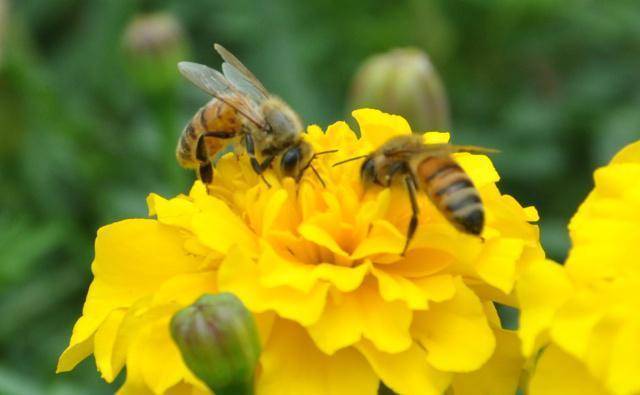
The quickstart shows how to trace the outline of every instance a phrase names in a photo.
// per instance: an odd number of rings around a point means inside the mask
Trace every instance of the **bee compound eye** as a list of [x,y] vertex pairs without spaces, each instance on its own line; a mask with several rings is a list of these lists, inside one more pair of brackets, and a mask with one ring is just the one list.
[[368,157],[363,163],[360,170],[360,174],[363,181],[366,181],[371,182],[375,181],[375,167],[372,159]]
[[281,161],[281,168],[284,175],[289,176],[293,176],[294,172],[297,168],[301,158],[301,152],[299,147],[295,147],[287,150],[283,155]]

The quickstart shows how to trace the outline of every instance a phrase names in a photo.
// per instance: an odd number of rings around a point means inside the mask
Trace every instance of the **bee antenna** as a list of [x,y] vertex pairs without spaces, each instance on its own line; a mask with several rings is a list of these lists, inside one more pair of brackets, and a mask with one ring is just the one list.
[[333,150],[329,150],[318,152],[314,154],[314,159],[317,156],[338,152],[338,149],[331,149]]
[[319,173],[315,168],[314,166],[310,164],[309,166],[312,170],[322,185],[324,189],[325,187],[326,189],[326,184],[322,178]]
[[368,157],[370,155],[362,155],[354,157],[338,162],[333,164],[332,167],[335,167],[349,162],[364,158]]

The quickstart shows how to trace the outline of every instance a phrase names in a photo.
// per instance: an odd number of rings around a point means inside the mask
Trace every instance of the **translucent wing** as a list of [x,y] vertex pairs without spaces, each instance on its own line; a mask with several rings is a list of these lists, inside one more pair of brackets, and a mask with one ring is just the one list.
[[433,155],[443,155],[461,152],[465,152],[475,154],[490,154],[497,153],[500,151],[498,150],[483,147],[466,145],[464,146],[460,145],[444,144],[424,144],[422,152],[429,153],[433,153]]
[[242,92],[238,91],[230,81],[222,74],[216,70],[200,64],[189,62],[179,62],[178,67],[181,74],[196,86],[205,92],[219,99],[235,109],[252,122],[260,127],[264,127],[264,121],[255,107],[246,97]]
[[270,95],[267,90],[252,72],[237,59],[234,55],[219,44],[214,44],[214,48],[220,55],[224,61],[222,68],[225,77],[239,89],[251,97],[256,103],[260,103]]
[[396,149],[389,150],[385,152],[385,155],[396,158],[407,157],[417,154],[425,154],[431,156],[441,156],[461,152],[466,152],[474,154],[487,154],[498,153],[498,150],[475,146],[462,146],[443,143],[441,144],[423,144],[418,146],[410,147],[403,146]]

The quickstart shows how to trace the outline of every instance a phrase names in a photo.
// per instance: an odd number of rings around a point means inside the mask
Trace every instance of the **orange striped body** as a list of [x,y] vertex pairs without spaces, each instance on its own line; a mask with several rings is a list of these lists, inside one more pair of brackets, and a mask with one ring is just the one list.
[[[189,168],[197,168],[202,164],[196,157],[196,149],[198,141],[204,132],[234,132],[239,136],[245,131],[245,119],[237,110],[225,103],[213,97],[206,105],[199,109],[191,120],[184,129],[180,137],[176,150],[176,156],[179,163],[182,167]],[[223,139],[206,137],[205,141],[206,149],[209,158],[212,158],[229,144],[236,141],[238,139]]]
[[424,190],[437,208],[452,224],[462,231],[476,235],[481,234],[484,223],[484,209],[478,192],[469,177],[450,155],[441,156],[427,156],[418,163],[415,172],[420,188]]

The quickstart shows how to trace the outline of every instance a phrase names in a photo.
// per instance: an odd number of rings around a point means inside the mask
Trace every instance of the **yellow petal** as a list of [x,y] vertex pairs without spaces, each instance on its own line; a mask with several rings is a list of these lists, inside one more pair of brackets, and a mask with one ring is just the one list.
[[395,226],[386,221],[377,220],[371,223],[371,228],[369,233],[365,239],[359,244],[351,255],[351,260],[356,260],[373,255],[385,253],[394,254],[400,254],[404,246],[406,238]]
[[409,330],[411,319],[411,310],[402,302],[388,302],[382,299],[376,286],[372,280],[366,280],[360,288],[353,292],[329,299],[324,312],[316,323],[308,327],[309,333],[320,349],[327,353],[332,353],[336,350],[356,342],[363,337],[370,340],[379,350],[389,352],[401,352],[410,346],[412,341]]
[[201,205],[203,211],[195,214],[192,219],[192,228],[195,234],[203,244],[220,253],[225,254],[232,246],[237,245],[248,251],[254,253],[257,249],[257,244],[255,236],[238,215],[232,211],[222,200],[210,196],[203,199]]
[[269,199],[268,203],[264,209],[264,219],[262,220],[261,233],[262,235],[266,235],[273,226],[276,219],[285,202],[287,201],[288,195],[286,191],[282,189],[275,192]]
[[[101,346],[106,350],[102,353],[110,359],[112,366],[119,366],[128,360],[133,344],[140,334],[159,321],[167,321],[181,306],[175,304],[169,305],[153,306],[151,296],[141,300],[127,310],[118,328],[118,332],[116,337],[114,343],[107,342]],[[130,366],[127,366],[127,377],[132,375]],[[109,347],[112,348],[109,355]],[[144,383],[143,379],[140,383]]]
[[558,344],[567,352],[577,357],[583,357],[588,349],[589,343],[589,339],[595,326],[600,320],[606,312],[607,307],[607,300],[602,300],[600,295],[590,290],[586,289],[584,290],[574,291],[571,296],[556,312],[550,332],[552,339]]
[[170,315],[149,325],[140,332],[133,342],[127,356],[127,367],[135,372],[139,371],[148,387],[156,394],[161,394],[171,387],[180,382],[186,374],[186,369],[179,351],[171,339],[169,331],[169,323]]
[[348,257],[349,255],[337,242],[332,234],[327,231],[324,227],[309,223],[302,223],[298,229],[298,232],[306,239],[318,245],[326,248],[335,254],[344,257]]
[[403,276],[404,277],[415,278],[426,277],[438,272],[453,264],[455,260],[454,256],[444,251],[433,248],[410,248],[402,259],[393,262],[393,265],[389,265],[384,268],[385,271]]
[[640,392],[640,361],[640,328],[638,323],[628,323],[622,327],[618,335],[615,339],[611,351],[611,363],[605,371],[609,371],[609,376],[606,383],[611,392],[625,394],[636,394]]
[[615,164],[630,163],[640,163],[640,140],[630,144],[625,147],[615,155],[611,162],[611,163]]
[[534,373],[529,385],[529,390],[528,394],[533,395],[609,395],[595,379],[590,375],[585,366],[570,356],[554,345],[551,345],[544,350],[542,355],[539,359]]
[[262,370],[257,382],[257,395],[373,395],[377,394],[378,379],[365,360],[357,351],[352,348],[339,351],[331,356],[326,355],[319,351],[302,328],[295,324],[281,319],[275,323],[271,337],[265,346],[260,359]]
[[95,259],[92,265],[96,285],[88,294],[86,310],[98,305],[112,305],[112,308],[128,306],[141,297],[154,291],[167,280],[175,276],[200,270],[201,263],[199,259],[186,253],[183,248],[184,240],[179,230],[160,224],[156,220],[135,219],[122,221],[104,227],[99,230],[96,245]]
[[284,258],[278,254],[269,246],[265,245],[263,254],[260,260],[260,267],[263,274],[260,281],[263,286],[270,288],[284,286],[288,286],[304,292],[308,292],[316,285],[318,281],[325,281],[334,286],[339,290],[345,292],[350,292],[357,288],[362,282],[366,274],[369,272],[370,264],[364,263],[354,267],[348,267],[325,263],[317,264],[305,264]]
[[405,119],[399,116],[384,113],[378,110],[370,109],[360,109],[352,112],[352,116],[357,120],[360,129],[361,139],[368,142],[372,147],[377,148],[390,138],[399,135],[406,135],[411,134],[411,128]]
[[506,294],[510,293],[514,285],[516,274],[516,266],[524,248],[524,242],[522,239],[508,238],[496,238],[488,240],[484,243],[484,247],[476,263],[476,268],[479,276],[487,283],[501,290]]
[[135,219],[118,222],[99,229],[96,244],[95,258],[92,267],[95,278],[89,289],[82,316],[75,325],[68,349],[60,357],[58,371],[69,371],[80,361],[90,354],[93,344],[91,337],[112,310],[130,306],[143,296],[151,294],[167,280],[175,275],[197,271],[200,265],[199,259],[186,253],[182,247],[183,239],[178,230],[161,224],[154,220]]
[[476,155],[468,153],[459,153],[455,155],[456,160],[469,176],[473,182],[474,186],[479,189],[487,185],[493,184],[499,181],[500,177],[490,159],[484,155]]
[[324,280],[334,286],[338,290],[342,292],[351,292],[361,285],[367,273],[369,273],[371,265],[368,261],[353,267],[346,267],[329,264],[324,264],[315,265],[312,274],[312,276],[320,280]]
[[104,380],[110,383],[115,379],[125,363],[124,359],[114,360],[113,355],[113,351],[120,326],[125,316],[125,311],[122,309],[112,311],[102,325],[98,329],[95,334],[94,341],[95,347],[94,354],[97,366]]
[[59,358],[56,370],[56,374],[73,370],[77,364],[89,356],[93,351],[94,346],[92,333],[95,331],[94,323],[89,324],[92,328],[89,335],[84,334],[84,328],[88,320],[81,317],[75,324],[69,346],[64,351]]
[[166,199],[154,193],[153,193],[148,196],[147,201],[150,216],[156,215],[158,217],[158,221],[167,225],[177,226],[186,229],[190,229],[192,217],[198,210],[194,203],[186,198],[181,196],[171,199]]
[[524,359],[521,354],[521,346],[516,333],[511,331],[495,329],[494,334],[496,337],[496,350],[490,359],[480,369],[473,372],[455,374],[452,385],[455,395],[514,395],[516,392],[524,364]]
[[259,278],[260,274],[258,265],[248,257],[244,251],[238,248],[232,248],[218,270],[218,283],[220,291],[227,291],[236,294],[252,312],[260,313],[272,310],[277,312],[279,316],[293,320],[305,325],[310,325],[318,320],[324,308],[329,284],[315,284],[309,292],[302,292],[293,288],[284,286],[280,287],[267,288],[260,284]]
[[566,300],[571,292],[571,285],[562,267],[553,261],[540,260],[532,263],[522,274],[518,282],[516,291],[521,309],[519,335],[522,342],[523,352],[526,356],[531,355],[539,338],[549,327],[557,311]]
[[423,133],[423,142],[426,144],[441,144],[448,143],[450,139],[450,133],[446,132],[440,132],[431,131]]
[[351,129],[346,122],[339,121],[329,125],[325,134],[319,127],[313,128],[313,124],[307,131],[309,140],[314,143],[316,151],[322,151],[339,148],[350,147],[357,143],[357,138],[355,134]]
[[191,273],[182,275],[178,275],[163,283],[155,293],[153,297],[153,303],[157,305],[172,304],[177,304],[183,306],[191,304],[198,298],[206,293],[217,293],[217,273],[214,271],[207,271],[199,273]]
[[401,276],[391,274],[379,269],[374,268],[371,273],[377,278],[381,296],[385,300],[390,302],[400,300],[406,303],[412,310],[425,310],[428,306],[428,296],[423,290],[412,281]]
[[489,326],[481,303],[477,296],[459,279],[455,279],[456,293],[452,300],[431,304],[429,310],[422,312],[415,312],[412,328],[415,337],[427,350],[427,359],[430,364],[439,370],[456,372],[465,372],[477,369],[489,359],[495,348],[495,338]]
[[400,352],[407,349],[411,343],[411,338],[409,330],[412,316],[411,311],[406,304],[399,302],[388,302],[381,298],[379,291],[372,282],[365,282],[356,292],[360,307],[360,318],[362,323],[363,337],[369,340],[380,350],[386,352]]
[[388,387],[399,394],[408,395],[441,395],[448,386],[451,380],[451,374],[436,370],[428,363],[425,351],[414,343],[404,352],[390,354],[379,351],[374,345],[367,341],[363,341],[357,345],[358,350],[365,356],[376,373]]
[[436,302],[442,302],[450,299],[454,297],[456,292],[456,284],[452,275],[446,274],[434,275],[422,278],[415,279],[414,282],[426,295],[429,300]]
[[529,206],[524,208],[525,213],[527,221],[532,222],[536,222],[540,220],[539,214],[537,210],[534,206]]
[[356,344],[362,338],[363,327],[360,317],[357,315],[360,309],[358,301],[356,297],[349,295],[339,295],[341,297],[329,298],[322,315],[318,321],[312,325],[307,327],[308,332],[317,347],[323,352],[330,355],[343,348]]

